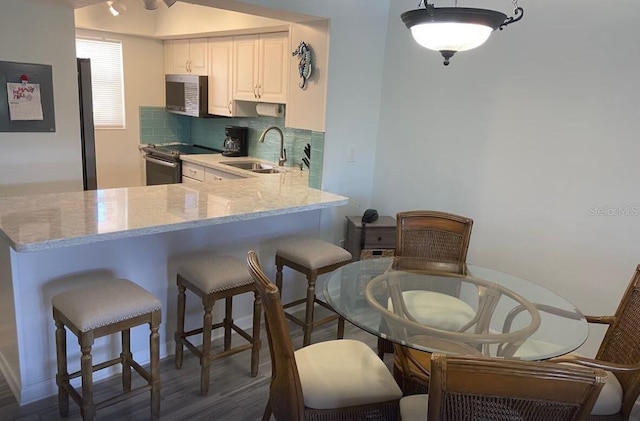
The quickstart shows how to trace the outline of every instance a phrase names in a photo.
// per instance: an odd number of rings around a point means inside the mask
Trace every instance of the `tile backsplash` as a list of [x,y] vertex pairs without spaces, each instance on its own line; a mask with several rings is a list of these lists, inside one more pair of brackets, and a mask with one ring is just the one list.
[[258,143],[259,136],[268,127],[274,125],[284,130],[284,147],[287,153],[287,159],[286,166],[299,166],[304,156],[304,149],[307,143],[311,145],[311,152],[309,182],[310,187],[320,188],[322,179],[322,168],[324,148],[324,133],[300,129],[284,128],[284,117],[250,117],[228,118],[223,117],[203,118],[197,118],[168,113],[161,107],[140,107],[140,143],[163,143],[176,141],[197,144],[223,150],[224,134],[225,125],[248,127],[248,152],[249,156],[274,162],[278,162],[280,145],[279,138],[274,131],[269,132],[266,137],[264,143]]

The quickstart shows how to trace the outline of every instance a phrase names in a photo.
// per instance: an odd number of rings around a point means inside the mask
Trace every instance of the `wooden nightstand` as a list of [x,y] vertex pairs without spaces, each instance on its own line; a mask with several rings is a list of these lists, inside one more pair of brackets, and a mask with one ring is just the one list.
[[385,257],[394,256],[395,250],[395,242],[396,222],[395,218],[388,216],[380,216],[376,222],[366,224],[363,237],[361,216],[347,216],[347,234],[345,244],[346,249],[352,254],[354,261],[368,258]]

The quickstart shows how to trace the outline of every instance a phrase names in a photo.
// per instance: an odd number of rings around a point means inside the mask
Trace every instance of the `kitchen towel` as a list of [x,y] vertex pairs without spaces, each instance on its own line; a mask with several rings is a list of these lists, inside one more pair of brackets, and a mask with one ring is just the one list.
[[256,111],[258,115],[265,116],[278,117],[282,117],[284,112],[284,107],[282,104],[264,103],[258,103],[256,106]]

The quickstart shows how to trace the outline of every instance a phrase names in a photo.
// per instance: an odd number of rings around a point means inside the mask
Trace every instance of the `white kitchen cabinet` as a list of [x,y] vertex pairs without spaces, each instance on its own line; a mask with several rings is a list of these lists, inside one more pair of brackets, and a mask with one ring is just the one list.
[[183,179],[186,177],[194,181],[199,181],[201,182],[205,180],[205,167],[201,165],[196,164],[189,162],[182,161],[182,175]]
[[231,117],[236,116],[235,109],[235,104],[233,100],[233,37],[220,37],[208,39],[208,57],[209,63],[208,68],[209,110],[209,114],[225,116]]
[[207,75],[208,60],[207,59],[208,50],[207,45],[207,39],[204,38],[200,39],[169,40],[165,41],[165,72],[169,74],[184,74]]
[[245,177],[211,168],[205,168],[205,172],[204,179],[205,182],[212,182],[224,180],[229,179],[234,179],[245,178]]
[[182,184],[187,185],[185,186],[193,185],[197,185],[202,183],[202,181],[196,180],[183,175],[181,179]]
[[246,101],[278,103],[286,104],[287,100],[289,65],[289,36],[287,32],[280,32],[255,35],[238,36],[234,37],[233,99]]

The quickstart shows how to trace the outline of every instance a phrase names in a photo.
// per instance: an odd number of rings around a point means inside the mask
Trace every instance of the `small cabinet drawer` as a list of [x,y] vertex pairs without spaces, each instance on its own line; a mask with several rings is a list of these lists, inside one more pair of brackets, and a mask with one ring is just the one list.
[[205,177],[205,171],[203,166],[189,162],[182,162],[182,175],[189,178],[200,181],[204,181]]
[[365,226],[364,231],[364,249],[376,249],[389,248],[393,249],[395,246],[395,228],[387,228],[371,227]]

